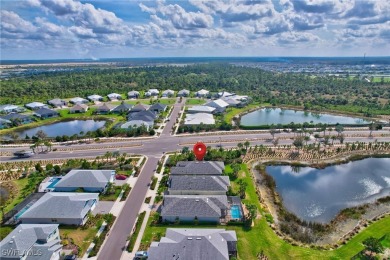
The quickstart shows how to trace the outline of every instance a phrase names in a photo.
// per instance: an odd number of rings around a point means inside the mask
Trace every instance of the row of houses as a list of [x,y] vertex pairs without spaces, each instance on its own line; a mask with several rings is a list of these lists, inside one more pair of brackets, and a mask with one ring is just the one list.
[[156,103],[152,105],[151,106],[143,104],[138,104],[131,108],[128,113],[127,118],[127,122],[121,125],[122,130],[123,129],[132,128],[137,128],[143,126],[148,130],[152,129],[154,125],[155,121],[158,117],[160,113],[166,111],[167,107],[166,105],[160,103]]
[[[180,161],[176,166],[171,168],[170,175],[168,182],[168,190],[164,198],[161,210],[161,215],[162,221],[170,222],[174,222],[178,221],[187,222],[197,221],[207,223],[218,223],[226,222],[226,217],[230,215],[229,212],[233,200],[236,206],[240,205],[239,198],[225,196],[230,184],[229,177],[221,175],[225,167],[223,162],[213,161]],[[235,231],[227,231],[223,229],[203,229],[181,228],[168,228],[164,237],[160,241],[152,243],[148,251],[148,259],[152,260],[163,259],[217,259],[226,260],[237,256],[237,237]]]
[[58,229],[59,225],[69,225],[80,226],[86,223],[90,214],[99,203],[99,194],[105,192],[109,184],[114,182],[115,175],[115,171],[111,170],[72,170],[64,176],[55,176],[46,178],[39,186],[39,194],[45,193],[37,200],[30,201],[14,215],[12,221],[19,224],[11,233],[0,242],[1,259],[24,259],[28,260],[41,259],[45,259],[49,260],[60,259],[62,247]]

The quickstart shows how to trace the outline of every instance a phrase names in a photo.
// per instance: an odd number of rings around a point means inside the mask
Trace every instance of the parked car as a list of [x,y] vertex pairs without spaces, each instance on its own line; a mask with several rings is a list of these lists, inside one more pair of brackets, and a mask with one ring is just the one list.
[[139,260],[143,259],[147,259],[148,257],[147,251],[139,251],[135,253],[135,258],[133,259]]
[[124,175],[118,174],[114,177],[116,177],[116,180],[125,180],[127,177]]

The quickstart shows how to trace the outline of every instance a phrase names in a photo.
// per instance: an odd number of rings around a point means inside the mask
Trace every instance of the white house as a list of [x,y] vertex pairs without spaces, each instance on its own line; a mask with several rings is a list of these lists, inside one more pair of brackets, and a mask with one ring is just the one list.
[[173,97],[175,92],[175,91],[168,89],[162,92],[162,97]]
[[83,98],[79,97],[77,97],[70,99],[70,101],[69,102],[73,104],[85,104],[89,103],[89,101]]
[[40,102],[31,102],[33,103],[29,103],[25,105],[28,108],[32,110],[37,110],[41,108],[48,108],[48,106],[47,105]]
[[15,105],[7,104],[5,105],[0,105],[0,113],[4,113],[6,114],[14,112],[16,113],[23,112],[25,109],[21,107]]
[[198,91],[194,94],[198,97],[204,97],[208,95],[209,93],[209,91],[204,89],[202,89]]
[[108,94],[107,97],[112,101],[118,100],[122,99],[121,95],[116,93],[110,93],[112,94]]
[[103,97],[99,95],[93,94],[95,95],[91,95],[87,97],[89,101],[90,100],[91,102],[102,101],[103,99]]
[[193,114],[198,113],[207,113],[212,114],[216,109],[213,107],[207,106],[203,106],[195,105],[197,106],[193,106],[189,108],[188,107],[187,113]]
[[136,98],[138,98],[140,94],[138,91],[129,91],[127,95],[129,99]]
[[150,89],[146,92],[145,93],[145,97],[156,96],[160,95],[159,94],[159,90],[155,89]]
[[221,99],[217,99],[209,102],[204,105],[206,106],[213,107],[215,108],[217,113],[221,113],[224,112],[229,105],[228,103]]
[[204,113],[196,113],[194,114],[186,114],[184,125],[198,125],[202,124],[207,125],[211,125],[215,124],[215,120],[212,114]]

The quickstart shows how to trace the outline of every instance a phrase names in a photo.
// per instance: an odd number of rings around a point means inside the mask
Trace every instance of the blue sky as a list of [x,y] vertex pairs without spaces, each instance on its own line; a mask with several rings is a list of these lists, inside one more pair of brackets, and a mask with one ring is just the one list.
[[107,1],[103,0],[18,0],[1,0],[1,59],[55,59],[151,57],[216,56],[364,56],[390,56],[390,0],[369,1],[365,0],[246,0],[239,1],[233,0],[146,1],[126,0]]

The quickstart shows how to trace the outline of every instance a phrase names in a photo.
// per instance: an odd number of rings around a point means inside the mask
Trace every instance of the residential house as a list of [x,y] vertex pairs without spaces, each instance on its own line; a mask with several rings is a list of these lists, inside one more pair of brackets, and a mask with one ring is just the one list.
[[145,97],[158,96],[159,94],[159,90],[155,89],[150,89],[146,92],[145,93]]
[[88,100],[80,97],[77,97],[70,99],[70,103],[75,104],[88,104],[89,102]]
[[200,222],[220,223],[222,219],[226,217],[229,206],[228,201],[226,195],[165,195],[161,209],[161,216],[163,221],[172,222],[178,221],[185,222],[191,222],[196,220]]
[[148,105],[143,104],[139,103],[140,104],[137,104],[131,108],[132,109],[128,112],[131,113],[138,112],[142,111],[149,110],[150,106]]
[[197,97],[205,97],[209,95],[209,91],[204,89],[202,89],[200,90],[195,93],[196,98]]
[[59,224],[20,224],[0,242],[1,259],[4,260],[18,259],[29,260],[59,260],[62,247],[59,230],[58,229]]
[[34,115],[42,119],[45,119],[54,117],[58,117],[59,115],[60,114],[56,111],[51,109],[45,108],[41,108],[35,111],[34,110]]
[[78,103],[69,109],[70,113],[84,113],[88,110],[88,106],[86,104]]
[[112,111],[115,107],[116,106],[106,103],[104,103],[98,106],[97,107],[95,111],[98,114],[106,114],[112,112]]
[[240,106],[242,102],[237,100],[233,98],[229,98],[231,97],[227,98],[222,98],[227,104],[228,102],[229,107],[238,107]]
[[10,120],[4,119],[0,117],[0,129],[2,129],[10,127],[12,124],[12,122]]
[[194,114],[186,114],[186,116],[184,124],[185,126],[196,125],[201,125],[199,124],[208,125],[213,125],[215,124],[215,120],[213,116],[213,115],[206,113],[196,113]]
[[188,107],[187,113],[193,114],[198,113],[205,113],[212,114],[216,109],[216,108],[208,106],[203,106],[195,105],[197,106],[193,106],[189,108]]
[[96,206],[99,200],[99,193],[79,193],[57,192],[48,192],[32,205],[23,213],[17,218],[24,224],[50,224],[52,223],[68,225],[84,225],[88,219],[88,216]]
[[97,193],[105,192],[109,184],[110,183],[114,182],[115,174],[115,170],[92,170],[79,169],[75,170],[72,170],[64,176],[52,187],[55,192],[73,192],[79,189],[81,189],[86,192],[99,192]]
[[137,91],[129,91],[127,95],[129,99],[133,99],[131,98],[137,99],[140,95],[141,94]]
[[248,102],[249,97],[247,96],[235,95],[231,95],[233,96],[224,97],[220,98],[223,100],[227,103],[232,107],[244,107]]
[[92,102],[103,101],[103,97],[99,95],[94,94],[89,96],[86,98]]
[[171,167],[171,175],[213,175],[217,176],[218,175],[222,175],[223,171],[225,168],[224,162],[218,161],[179,161],[176,165],[175,167]]
[[130,111],[133,106],[133,105],[128,104],[123,101],[122,101],[120,105],[114,108],[111,112],[114,113],[126,113]]
[[60,108],[66,106],[67,106],[67,102],[58,98],[50,100],[48,100],[47,103],[52,106],[56,108]]
[[235,95],[235,93],[230,93],[226,91],[221,91],[223,92],[218,92],[217,96],[220,98],[225,97],[230,97]]
[[123,97],[119,94],[115,93],[110,93],[112,94],[108,94],[107,97],[110,99],[108,100],[114,101],[123,99],[121,98]]
[[37,110],[41,108],[48,108],[48,106],[40,102],[31,102],[33,103],[29,103],[24,106],[27,107],[29,109],[33,110]]
[[222,113],[223,113],[229,105],[228,103],[221,99],[217,99],[209,102],[205,104],[205,106],[214,107],[216,110],[213,112]]
[[236,232],[232,230],[197,228],[169,228],[166,230],[165,237],[161,238],[159,242],[152,242],[148,251],[148,260],[173,259],[209,260],[228,260],[232,257],[237,257],[237,239]]
[[148,131],[153,128],[154,124],[154,121],[135,120],[129,120],[131,121],[126,122],[123,124],[121,126],[122,129],[135,128],[142,127],[140,126],[145,126],[147,130]]
[[155,111],[153,112],[160,113],[166,111],[167,107],[168,106],[160,103],[156,103],[154,104],[151,106],[150,106],[148,110],[151,111]]
[[176,91],[170,90],[172,89],[168,89],[162,92],[162,97],[173,97],[175,92]]
[[224,176],[198,175],[174,175],[169,178],[168,184],[168,189],[169,195],[225,195],[230,185],[230,181],[228,176]]
[[183,89],[181,90],[177,93],[178,98],[179,97],[188,97],[190,95],[190,91],[185,89]]
[[5,105],[0,105],[0,113],[4,114],[15,113],[23,112],[25,109],[21,107],[15,105],[7,104]]
[[17,125],[22,124],[27,124],[33,122],[33,120],[30,115],[25,115],[17,113],[10,113],[10,114],[3,116],[0,117],[1,118],[5,120],[8,120]]
[[157,118],[157,114],[155,112],[151,111],[147,110],[149,111],[144,111],[133,113],[129,113],[127,117],[127,121],[134,120],[150,121],[155,122],[153,121]]

